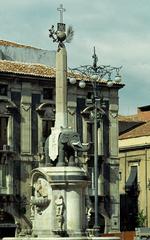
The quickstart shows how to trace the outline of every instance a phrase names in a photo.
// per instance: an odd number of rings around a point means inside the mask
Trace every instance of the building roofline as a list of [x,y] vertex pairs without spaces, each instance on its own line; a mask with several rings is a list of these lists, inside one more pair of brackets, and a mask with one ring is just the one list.
[[119,147],[119,152],[125,152],[129,150],[132,151],[136,150],[145,149],[146,147],[146,149],[150,148],[150,144],[144,144],[140,145],[131,146],[123,147]]
[[10,47],[23,48],[40,49],[39,50],[41,49],[39,48],[28,45],[17,43],[12,41],[4,40],[0,40],[0,46],[4,46],[8,47],[6,46]]
[[[53,67],[49,67],[43,64],[39,64],[31,63],[32,64],[19,62],[14,61],[0,60],[0,73],[8,75],[7,74],[23,76],[37,77],[44,78],[55,78],[56,73],[56,69]],[[69,71],[67,73],[67,77],[75,77],[78,81],[82,80],[82,76],[78,74],[73,73]],[[110,88],[121,88],[125,85],[124,84],[120,83],[115,83],[114,81],[114,85]],[[107,81],[103,79],[96,82],[101,85],[107,86]],[[90,80],[88,79],[83,79],[88,83],[86,84],[90,83]]]

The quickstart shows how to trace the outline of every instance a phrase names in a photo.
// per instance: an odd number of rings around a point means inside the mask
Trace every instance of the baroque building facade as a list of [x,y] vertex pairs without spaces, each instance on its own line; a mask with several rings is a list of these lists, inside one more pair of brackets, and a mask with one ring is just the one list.
[[[1,237],[6,236],[4,233],[6,228],[10,229],[7,234],[12,237],[15,234],[30,234],[32,228],[30,218],[31,212],[30,199],[32,191],[30,181],[30,174],[33,169],[40,166],[45,166],[45,162],[44,147],[46,138],[50,135],[52,126],[54,126],[55,116],[55,68],[41,64],[31,63],[16,62],[16,60],[0,60],[0,225]],[[99,99],[103,99],[103,111],[99,113],[98,128],[98,183],[99,209],[100,225],[104,227],[103,231],[108,232],[117,232],[120,228],[120,220],[119,211],[120,207],[119,200],[119,173],[118,142],[118,91],[124,85],[116,82],[110,89],[107,85],[106,80],[97,82]],[[68,93],[67,97],[68,119],[68,125],[75,129],[80,135],[83,142],[91,142],[91,147],[88,152],[77,156],[78,163],[86,169],[90,178],[90,182],[87,194],[87,211],[91,208],[89,228],[93,227],[92,215],[94,211],[94,157],[93,146],[94,142],[93,131],[93,120],[90,116],[91,111],[86,110],[93,93],[92,86],[88,80],[85,89],[79,88],[78,84],[74,85],[69,84],[69,79],[72,74],[68,72]],[[78,75],[77,82],[81,80]]]
[[119,170],[120,174],[119,189],[120,193],[121,225],[121,230],[134,231],[136,227],[150,227],[150,207],[149,209],[150,185],[149,171],[150,169],[150,105],[144,106],[138,108],[137,114],[129,116],[120,116],[119,119],[120,132],[119,141],[119,145],[120,165]]

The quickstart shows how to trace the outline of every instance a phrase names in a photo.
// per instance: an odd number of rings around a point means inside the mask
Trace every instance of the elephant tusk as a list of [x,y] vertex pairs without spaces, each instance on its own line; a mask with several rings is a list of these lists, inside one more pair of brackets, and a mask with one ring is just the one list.
[[80,141],[76,142],[72,142],[73,145],[79,145],[77,146],[81,145],[80,142]]
[[89,146],[89,143],[82,143],[82,146]]
[[76,149],[74,150],[84,151],[82,152],[87,151],[90,149],[90,143],[82,143],[82,145],[80,141],[77,142],[71,142],[71,143],[73,147],[74,148]]

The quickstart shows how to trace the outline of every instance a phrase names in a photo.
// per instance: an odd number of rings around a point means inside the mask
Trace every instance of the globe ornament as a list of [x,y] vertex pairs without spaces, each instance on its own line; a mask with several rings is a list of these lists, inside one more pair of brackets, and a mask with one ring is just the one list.
[[85,88],[86,84],[85,81],[81,80],[79,83],[79,87],[81,88]]
[[66,38],[66,33],[63,31],[57,31],[57,36],[58,42],[63,42]]

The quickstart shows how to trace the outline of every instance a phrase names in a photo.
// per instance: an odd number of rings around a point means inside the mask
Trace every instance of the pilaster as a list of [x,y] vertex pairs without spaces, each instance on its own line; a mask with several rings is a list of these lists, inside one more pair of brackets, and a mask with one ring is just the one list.
[[9,145],[12,151],[13,149],[13,118],[11,114],[8,119],[7,134],[7,145]]
[[22,88],[21,105],[20,107],[21,111],[21,153],[26,154],[31,154],[31,100],[32,102],[31,93],[31,84],[29,83],[24,83],[26,82],[22,83]]
[[118,147],[118,117],[117,119],[118,113],[118,94],[117,90],[112,89],[111,92],[110,96],[109,115],[109,120],[110,124],[109,131],[109,157],[107,160],[108,173],[109,177],[108,176],[109,186],[109,194],[108,198],[109,212],[110,217],[109,228],[108,228],[110,232],[119,232],[120,230],[120,206],[119,185],[119,168]]
[[72,129],[76,131],[77,130],[76,127],[76,110],[77,106],[76,93],[76,86],[70,86],[72,87],[68,88],[68,97],[67,101],[68,99],[67,103],[68,117],[67,116],[68,120],[68,127],[72,127]]
[[38,113],[38,153],[43,153],[43,140],[42,137],[43,139],[42,132],[43,132],[42,129],[42,118]]

